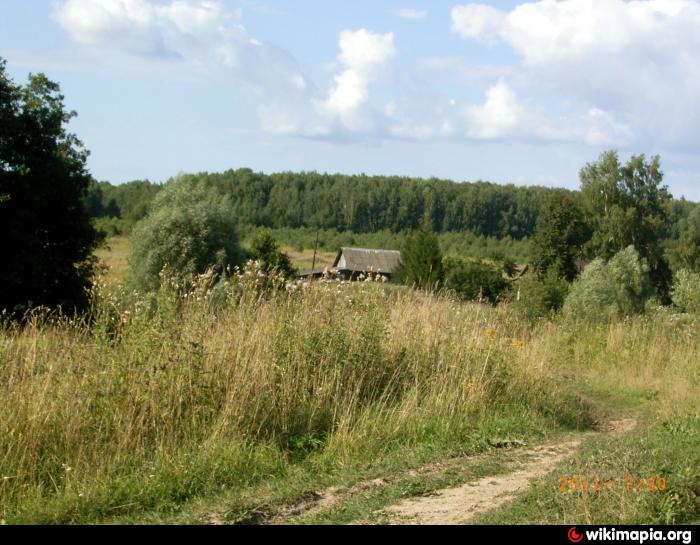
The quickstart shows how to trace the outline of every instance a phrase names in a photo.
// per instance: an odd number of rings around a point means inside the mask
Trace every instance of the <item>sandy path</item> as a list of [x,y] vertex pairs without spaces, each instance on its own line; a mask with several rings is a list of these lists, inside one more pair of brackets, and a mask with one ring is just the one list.
[[[545,445],[522,451],[527,460],[522,467],[511,473],[492,477],[488,477],[453,488],[441,490],[430,496],[407,499],[398,504],[386,508],[381,512],[389,516],[391,522],[397,524],[430,524],[435,525],[458,524],[467,522],[476,515],[500,506],[516,497],[519,493],[528,488],[532,480],[546,475],[578,448],[584,438],[577,438],[567,441]],[[630,431],[637,423],[632,419],[622,419],[605,423],[601,429],[606,433],[617,435]]]

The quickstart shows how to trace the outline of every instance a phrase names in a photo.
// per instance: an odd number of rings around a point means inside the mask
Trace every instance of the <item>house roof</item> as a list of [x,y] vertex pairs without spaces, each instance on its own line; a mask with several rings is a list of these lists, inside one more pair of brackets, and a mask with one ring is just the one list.
[[392,273],[399,263],[401,255],[399,251],[391,250],[341,247],[335,260],[333,267],[339,270],[344,270],[356,272],[369,272]]

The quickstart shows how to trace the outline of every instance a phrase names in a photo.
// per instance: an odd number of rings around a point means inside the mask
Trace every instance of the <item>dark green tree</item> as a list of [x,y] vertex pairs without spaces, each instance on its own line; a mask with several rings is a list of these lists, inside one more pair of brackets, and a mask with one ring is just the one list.
[[0,271],[0,307],[18,316],[33,306],[45,306],[71,312],[84,308],[88,301],[88,294],[95,268],[93,252],[101,237],[92,226],[83,202],[90,180],[86,167],[88,153],[76,136],[66,131],[67,123],[77,114],[66,110],[59,85],[42,74],[30,75],[26,86],[16,85],[6,75],[4,60],[0,59],[0,253],[6,259]]
[[297,272],[286,254],[280,251],[278,244],[271,234],[267,231],[263,231],[256,236],[251,244],[250,255],[251,258],[260,262],[262,270],[267,273],[274,272],[280,273],[286,278],[292,278]]
[[671,198],[666,186],[662,185],[663,174],[660,168],[660,159],[657,155],[648,162],[644,155],[634,156],[624,165],[620,164],[617,152],[609,151],[601,155],[598,162],[587,164],[580,172],[582,196],[592,224],[593,235],[587,246],[590,256],[608,260],[628,246],[633,246],[648,264],[652,281],[662,299],[667,300],[671,277],[671,272],[660,242],[668,226],[667,205]]
[[578,275],[583,253],[584,245],[590,237],[590,230],[584,219],[583,213],[577,203],[570,194],[563,193],[555,193],[549,200],[543,208],[538,219],[536,230],[531,243],[532,265],[539,278],[544,278],[552,270],[559,278],[566,278],[570,283]]
[[420,229],[412,232],[407,238],[401,251],[401,261],[395,273],[396,280],[404,284],[426,290],[436,290],[440,285],[443,277],[442,262],[442,255],[437,237],[428,223],[424,221]]

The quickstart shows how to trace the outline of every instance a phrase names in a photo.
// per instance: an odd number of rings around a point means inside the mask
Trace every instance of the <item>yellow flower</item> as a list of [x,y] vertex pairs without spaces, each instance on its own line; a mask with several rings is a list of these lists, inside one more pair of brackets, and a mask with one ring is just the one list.
[[495,330],[492,328],[490,327],[486,329],[485,334],[487,338],[492,339],[495,337]]
[[512,346],[517,349],[522,350],[524,347],[524,341],[519,339],[513,339],[512,342]]

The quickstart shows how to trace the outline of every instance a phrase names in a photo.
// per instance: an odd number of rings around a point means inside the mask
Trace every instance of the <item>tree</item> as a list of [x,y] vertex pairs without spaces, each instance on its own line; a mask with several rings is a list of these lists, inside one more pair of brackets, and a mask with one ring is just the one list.
[[153,202],[150,213],[134,227],[131,238],[132,246],[130,281],[135,288],[143,290],[153,290],[159,288],[161,272],[167,267],[167,273],[186,286],[194,280],[197,275],[210,271],[219,276],[229,267],[241,264],[243,259],[236,232],[236,222],[230,199],[222,195],[216,190],[190,176],[182,176],[166,185]]
[[579,279],[573,283],[564,304],[563,313],[571,318],[590,321],[598,321],[623,317],[643,312],[646,303],[653,291],[649,275],[649,268],[645,259],[641,257],[633,245],[616,254],[608,263],[601,258],[597,258],[587,265]]
[[559,278],[566,278],[570,283],[578,274],[584,245],[590,237],[590,231],[584,219],[583,214],[576,201],[568,194],[555,193],[543,208],[537,223],[537,227],[532,240],[532,264],[539,278],[544,278],[552,270]]
[[437,237],[428,223],[424,221],[421,228],[411,233],[407,238],[401,252],[401,260],[395,272],[395,278],[400,282],[421,289],[435,290],[442,280],[443,273],[442,268],[442,255]]
[[679,244],[676,250],[676,259],[681,268],[685,268],[693,272],[700,272],[700,206],[696,206],[689,215],[681,231]]
[[251,245],[250,256],[251,258],[260,262],[262,270],[266,273],[275,272],[282,274],[286,278],[292,277],[296,274],[296,270],[291,263],[288,256],[279,250],[278,244],[269,232],[265,231],[256,236]]
[[644,155],[632,156],[625,166],[620,164],[617,152],[609,151],[602,154],[598,162],[587,164],[580,173],[582,195],[593,227],[593,235],[587,247],[591,255],[607,260],[631,244],[649,264],[652,281],[662,299],[667,299],[671,278],[671,271],[660,244],[660,239],[667,227],[667,205],[671,198],[666,186],[662,186],[663,174],[660,168],[660,159],[657,155],[647,162]]
[[19,317],[28,309],[36,306],[59,307],[64,311],[71,312],[84,308],[88,302],[88,294],[95,268],[94,250],[101,238],[93,227],[83,202],[91,178],[86,168],[88,153],[77,137],[66,130],[66,125],[76,114],[65,109],[60,87],[42,74],[30,75],[25,86],[16,85],[6,76],[4,60],[0,59],[0,234],[0,253],[5,259],[0,274],[0,307]]

